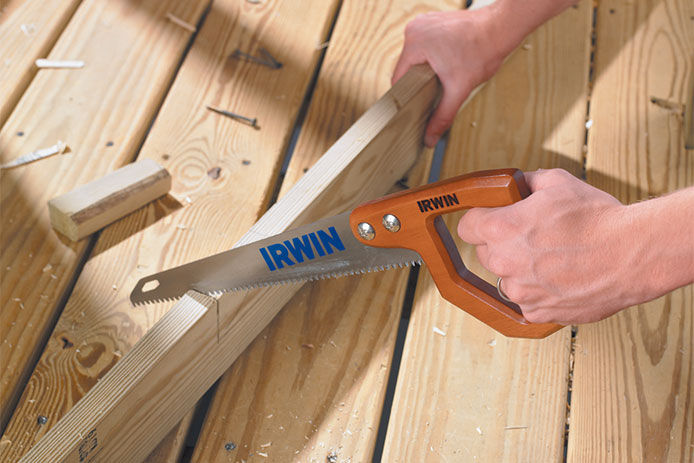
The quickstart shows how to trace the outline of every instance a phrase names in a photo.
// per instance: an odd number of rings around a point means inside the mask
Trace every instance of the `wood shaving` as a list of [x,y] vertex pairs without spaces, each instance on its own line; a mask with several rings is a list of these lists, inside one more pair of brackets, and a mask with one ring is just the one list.
[[30,37],[34,35],[36,31],[36,27],[34,23],[31,23],[27,24],[22,24],[20,27],[21,31],[27,36]]
[[507,430],[522,429],[526,429],[530,427],[528,426],[507,426],[503,429]]
[[45,148],[39,149],[23,155],[7,163],[0,165],[0,169],[9,169],[21,166],[52,156],[59,154],[64,154],[70,152],[70,150],[66,143],[62,141],[58,141],[55,145]]
[[262,448],[266,448],[272,445],[272,442],[268,442],[264,444],[261,444],[260,447]]
[[268,458],[268,454],[263,452],[257,452],[257,455],[264,457],[264,458]]
[[166,14],[166,18],[175,24],[191,32],[195,32],[196,31],[196,27],[189,23],[177,17],[171,13],[170,12]]
[[80,60],[56,60],[42,59],[38,59],[34,62],[38,68],[45,69],[76,69],[84,67],[85,62]]
[[433,332],[440,335],[445,337],[446,336],[446,332],[442,331],[442,330],[435,326],[433,328]]
[[52,268],[52,266],[49,262],[42,270],[43,274],[44,273],[51,270]]

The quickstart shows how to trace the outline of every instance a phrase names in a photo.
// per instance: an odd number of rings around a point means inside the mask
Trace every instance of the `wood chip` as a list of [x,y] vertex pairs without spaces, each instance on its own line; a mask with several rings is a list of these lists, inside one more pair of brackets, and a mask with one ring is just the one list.
[[34,35],[36,31],[36,27],[34,23],[31,23],[27,24],[22,24],[20,27],[21,31],[27,36],[30,37]]
[[175,24],[191,32],[195,32],[196,31],[196,27],[189,23],[177,17],[171,13],[170,12],[166,14],[166,18]]
[[257,452],[257,455],[264,457],[264,458],[268,458],[268,454],[263,452]]
[[440,335],[445,337],[446,336],[446,332],[442,331],[442,330],[435,326],[433,328],[433,332]]
[[56,144],[47,148],[43,148],[23,155],[7,163],[0,165],[0,169],[9,169],[21,166],[52,156],[59,154],[64,154],[70,152],[70,150],[66,143],[62,141],[58,141]]
[[38,68],[45,69],[75,69],[84,67],[85,62],[80,60],[56,60],[42,59],[38,59],[34,62]]

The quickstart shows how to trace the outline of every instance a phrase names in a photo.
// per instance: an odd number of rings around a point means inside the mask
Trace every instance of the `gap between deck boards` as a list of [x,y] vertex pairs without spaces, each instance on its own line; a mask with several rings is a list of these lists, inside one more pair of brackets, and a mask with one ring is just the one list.
[[[31,367],[26,369],[26,375],[19,380],[22,387],[9,404],[12,413],[8,415],[10,417],[6,423],[0,423],[0,435],[4,435],[11,418],[14,414],[22,394],[35,370],[64,310],[78,280],[95,247],[101,233],[101,229],[87,238],[88,242],[77,263],[71,278],[58,302],[54,315],[36,349],[35,354],[28,363]],[[170,90],[196,38],[199,31],[211,8],[213,0],[209,0],[197,24],[197,28],[191,35],[162,96],[160,103],[149,122],[147,129],[143,135],[138,146],[129,162],[133,162],[137,159],[144,144]],[[53,47],[62,33],[62,31],[50,45],[49,50]],[[36,74],[34,73],[24,90],[28,88]],[[74,15],[74,11],[69,20],[64,23],[66,28]],[[11,110],[15,111],[16,103]]]
[[[277,201],[291,160],[309,108],[327,50],[326,46],[321,50],[314,70],[301,103],[291,134],[290,138],[282,158],[282,163],[273,189],[263,211],[269,210]],[[191,460],[211,404],[219,383],[218,379],[199,401],[195,408],[194,417],[187,432],[184,447],[179,462],[183,463]],[[339,3],[326,34],[321,43],[329,42],[341,10],[342,3]],[[203,14],[197,28],[197,32],[201,29],[210,7],[211,3]],[[193,36],[186,52],[187,53],[195,37]]]

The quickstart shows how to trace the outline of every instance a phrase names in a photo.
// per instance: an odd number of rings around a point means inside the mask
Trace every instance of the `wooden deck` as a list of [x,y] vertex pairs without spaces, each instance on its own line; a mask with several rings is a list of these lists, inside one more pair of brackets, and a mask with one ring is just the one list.
[[[230,248],[390,85],[390,75],[401,48],[404,25],[419,12],[463,7],[463,0],[305,0],[298,9],[295,2],[232,0],[11,0],[0,4],[0,159],[4,163],[30,151],[65,140],[72,152],[1,173],[0,461],[16,462],[123,357],[172,304],[132,308],[127,297],[139,277]],[[694,289],[690,286],[596,324],[565,329],[542,341],[506,339],[441,299],[426,271],[401,270],[306,284],[201,401],[148,458],[147,462],[237,462],[588,461],[694,462]],[[432,153],[426,150],[405,181],[410,186],[479,169],[514,166],[528,170],[560,166],[629,203],[694,184],[694,151],[684,149],[685,126],[681,113],[651,103],[652,96],[680,104],[691,102],[694,78],[694,4],[689,0],[585,0],[535,32],[459,115],[445,145],[442,163],[431,172]],[[137,159],[160,161],[173,175],[172,193],[75,244],[51,229],[46,201]],[[284,64],[280,70],[229,58],[236,48],[253,53],[263,46]],[[82,70],[36,70],[35,58],[85,60]],[[210,104],[259,119],[259,131],[207,111]],[[168,12],[197,28],[195,33],[167,19]],[[471,250],[461,244],[462,255],[478,273]]]

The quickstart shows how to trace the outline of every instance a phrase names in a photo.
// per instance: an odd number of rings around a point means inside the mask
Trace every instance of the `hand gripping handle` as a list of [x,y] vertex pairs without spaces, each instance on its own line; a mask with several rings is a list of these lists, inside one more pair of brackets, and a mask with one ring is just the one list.
[[[498,169],[477,172],[449,179],[390,195],[358,206],[350,215],[351,230],[359,241],[370,246],[390,248],[404,248],[416,251],[425,262],[441,295],[446,299],[506,336],[528,338],[543,338],[560,329],[561,325],[547,323],[535,324],[528,322],[523,316],[518,305],[504,301],[499,295],[496,288],[467,269],[445,224],[440,215],[474,207],[499,207],[509,205],[528,196],[529,192],[522,172],[517,169]],[[360,224],[367,224],[371,226],[362,225],[363,233],[359,233]]]

